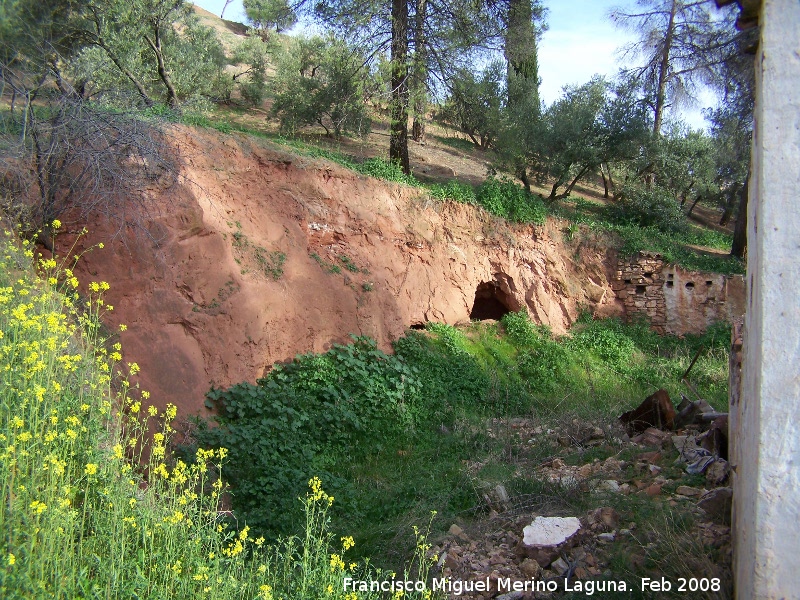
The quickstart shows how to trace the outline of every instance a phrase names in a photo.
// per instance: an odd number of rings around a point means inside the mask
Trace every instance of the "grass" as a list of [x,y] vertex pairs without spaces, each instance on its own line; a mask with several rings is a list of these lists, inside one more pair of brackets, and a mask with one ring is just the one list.
[[[169,450],[176,410],[171,404],[159,410],[146,391],[131,383],[140,368],[134,363],[124,363],[117,331],[103,336],[102,315],[114,309],[102,300],[109,283],[92,281],[82,286],[68,265],[36,257],[30,244],[6,230],[0,241],[0,423],[0,595],[4,598],[261,598],[332,598],[339,600],[380,597],[380,593],[345,593],[342,580],[348,576],[369,580],[388,577],[355,557],[352,537],[335,537],[327,526],[334,499],[325,492],[319,479],[311,478],[295,509],[302,515],[300,532],[268,542],[222,509],[226,448],[197,449],[190,455],[176,456]],[[425,526],[418,529],[403,569],[411,577],[427,577]]]
[[601,244],[616,246],[623,255],[632,255],[641,251],[649,251],[661,253],[665,261],[692,270],[733,274],[744,273],[744,261],[729,255],[706,251],[692,246],[698,246],[726,252],[731,248],[732,236],[687,223],[684,230],[676,232],[665,232],[653,227],[646,228],[633,225],[620,224],[613,219],[603,205],[578,199],[572,206],[565,204],[553,209],[556,215],[565,219],[571,224],[569,237],[573,239],[578,231],[598,233],[605,236]]
[[[525,314],[511,313],[499,325],[475,323],[462,329],[431,322],[426,332],[410,331],[395,344],[395,358],[372,361],[369,347],[361,354],[339,348],[324,354],[299,356],[292,366],[275,370],[256,386],[245,386],[226,409],[234,412],[263,388],[269,395],[253,404],[259,420],[245,418],[247,429],[231,429],[231,434],[244,440],[245,450],[253,445],[246,440],[281,439],[288,426],[279,472],[263,471],[256,477],[293,486],[290,462],[289,443],[307,454],[300,464],[311,472],[323,473],[342,502],[331,515],[335,527],[352,533],[360,549],[390,567],[401,564],[415,545],[408,527],[422,525],[428,513],[436,510],[432,536],[441,536],[456,520],[479,518],[491,509],[484,499],[499,483],[506,487],[518,510],[551,510],[554,505],[578,515],[596,501],[542,480],[538,468],[543,461],[564,451],[554,435],[542,435],[533,442],[520,438],[511,423],[514,418],[538,425],[541,429],[568,432],[576,421],[599,425],[609,432],[617,430],[616,417],[662,386],[676,399],[683,389],[678,381],[701,344],[708,348],[693,369],[692,383],[718,409],[727,404],[727,346],[730,333],[721,325],[704,336],[658,337],[643,323],[626,325],[618,321],[582,319],[568,335],[556,339],[547,328],[533,324]],[[389,391],[403,403],[342,433],[342,422],[326,423],[301,408],[327,402],[346,419],[372,411],[369,395],[381,398],[381,412],[390,405]],[[302,450],[305,421],[326,432],[327,445],[323,454],[312,444]],[[567,459],[576,463],[621,453],[618,441]],[[403,393],[384,380],[382,363],[402,369]],[[279,517],[264,514],[265,501],[254,503],[264,523],[275,523]],[[651,517],[634,507],[624,512],[645,525]],[[249,490],[254,480],[242,473],[234,485]],[[295,415],[287,414],[282,398],[290,398]],[[268,407],[279,400],[276,414]],[[331,441],[344,434],[342,444]],[[226,435],[217,427],[214,435]]]

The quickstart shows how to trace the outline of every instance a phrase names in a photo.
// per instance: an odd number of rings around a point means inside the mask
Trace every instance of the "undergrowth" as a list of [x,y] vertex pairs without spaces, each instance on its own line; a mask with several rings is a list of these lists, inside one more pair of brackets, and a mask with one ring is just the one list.
[[[102,299],[110,284],[93,281],[82,287],[70,267],[53,259],[36,259],[32,246],[6,230],[0,240],[0,527],[0,597],[11,599],[50,598],[250,598],[335,599],[380,598],[380,592],[346,592],[343,579],[385,580],[392,577],[355,558],[352,537],[335,537],[328,526],[334,498],[323,490],[321,480],[311,476],[286,500],[285,509],[300,515],[299,528],[271,541],[257,535],[241,514],[224,511],[221,502],[228,489],[222,478],[232,453],[226,448],[196,448],[179,456],[170,451],[176,407],[151,403],[149,393],[130,383],[140,368],[134,363],[123,363],[118,333],[102,336],[101,316],[114,308]],[[402,570],[408,578],[427,578],[429,563],[425,526],[416,530]],[[410,592],[407,597],[430,598],[423,593]]]
[[[234,488],[234,505],[253,522],[272,531],[291,524],[284,503],[310,475],[324,476],[338,496],[346,497],[333,521],[354,534],[361,547],[389,562],[400,559],[413,542],[406,533],[410,524],[419,524],[418,515],[439,511],[436,527],[446,529],[455,517],[480,509],[484,505],[477,480],[465,473],[464,462],[480,463],[501,450],[486,421],[522,417],[551,426],[569,417],[607,423],[663,386],[676,401],[683,389],[679,379],[700,347],[705,349],[692,370],[691,382],[714,407],[723,408],[727,402],[727,325],[716,326],[703,336],[679,338],[654,334],[645,322],[626,324],[614,319],[595,320],[585,315],[566,336],[555,337],[549,328],[534,324],[524,312],[506,314],[501,323],[457,328],[441,323],[429,323],[426,331],[410,330],[394,344],[394,356],[381,353],[369,339],[357,338],[352,345],[336,347],[326,353],[300,355],[289,365],[280,365],[255,385],[243,384],[210,394],[219,409],[218,426],[200,428],[198,440],[206,446],[231,448],[232,458],[228,473]],[[534,482],[512,469],[503,483],[522,494]]]
[[573,206],[565,205],[553,207],[554,214],[588,230],[605,234],[604,243],[616,246],[622,254],[629,256],[641,251],[649,251],[661,253],[665,261],[692,270],[731,274],[744,273],[744,264],[742,260],[728,255],[703,250],[703,248],[727,252],[731,248],[732,236],[686,223],[684,228],[668,232],[655,227],[643,227],[622,222],[616,218],[616,212],[602,205],[578,199]]

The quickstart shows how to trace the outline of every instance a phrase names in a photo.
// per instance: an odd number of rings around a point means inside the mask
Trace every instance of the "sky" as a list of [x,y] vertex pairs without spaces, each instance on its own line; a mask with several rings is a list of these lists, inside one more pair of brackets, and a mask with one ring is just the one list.
[[[616,28],[607,16],[612,7],[633,7],[636,0],[542,0],[548,11],[547,17],[548,29],[542,37],[538,50],[539,74],[541,79],[540,96],[547,105],[557,100],[564,85],[586,83],[595,73],[613,77],[623,65],[617,50],[632,39],[631,33]],[[697,106],[683,110],[683,119],[694,128],[704,127],[704,122],[700,109],[712,102],[710,95],[706,95]],[[234,0],[225,10],[225,19],[245,22],[242,0]],[[209,11],[219,15],[225,0],[196,0],[196,4]]]

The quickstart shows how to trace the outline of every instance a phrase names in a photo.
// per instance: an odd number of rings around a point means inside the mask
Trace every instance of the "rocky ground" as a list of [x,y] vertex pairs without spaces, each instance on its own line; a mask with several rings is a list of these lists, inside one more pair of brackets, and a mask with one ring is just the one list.
[[[519,444],[549,444],[554,456],[533,466],[521,458],[518,467],[550,486],[551,493],[533,497],[510,497],[501,483],[485,492],[486,512],[482,517],[453,524],[447,536],[433,548],[437,558],[434,577],[458,583],[463,594],[451,589],[451,597],[479,600],[498,597],[504,600],[585,595],[589,589],[603,597],[608,596],[608,582],[625,582],[628,592],[638,592],[643,597],[676,593],[681,579],[707,579],[697,586],[719,587],[719,591],[693,591],[692,597],[729,598],[731,581],[730,488],[725,487],[729,471],[727,461],[712,456],[701,475],[697,471],[700,430],[694,425],[672,433],[652,428],[632,439],[618,426],[599,427],[575,421],[570,425],[546,430],[523,418],[505,424]],[[670,582],[673,588],[666,594],[641,587],[643,577]],[[530,582],[528,591],[509,589],[513,582]],[[541,517],[561,517],[553,521]]]

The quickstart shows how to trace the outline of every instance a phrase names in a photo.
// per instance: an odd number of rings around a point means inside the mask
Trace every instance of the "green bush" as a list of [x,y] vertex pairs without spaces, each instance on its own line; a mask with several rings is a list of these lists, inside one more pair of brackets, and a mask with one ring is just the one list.
[[462,203],[469,204],[473,204],[477,203],[477,198],[475,188],[470,185],[461,183],[456,180],[451,180],[443,184],[434,184],[429,187],[429,193],[434,198],[442,200],[451,200]]
[[363,174],[373,177],[399,183],[415,186],[420,186],[419,182],[413,177],[404,173],[401,166],[396,162],[392,162],[379,158],[373,158],[365,161],[355,168]]
[[426,417],[438,416],[442,421],[451,418],[453,408],[468,406],[477,407],[485,405],[487,395],[490,385],[490,378],[474,356],[464,351],[460,345],[461,341],[453,336],[448,340],[436,339],[416,331],[409,331],[406,335],[393,343],[395,354],[400,357],[410,366],[414,368],[423,391],[424,404]]
[[682,232],[687,230],[688,226],[686,218],[672,192],[656,185],[649,186],[638,183],[627,183],[623,188],[620,199],[608,207],[609,215],[619,223],[627,225],[637,225],[641,227],[654,227],[665,232]]
[[508,178],[498,178],[490,177],[477,189],[477,202],[490,213],[515,223],[528,223],[543,224],[546,218],[547,210],[542,200],[521,188]]
[[380,448],[384,438],[403,435],[413,430],[419,420],[419,382],[414,370],[399,357],[386,355],[369,338],[355,338],[352,344],[335,346],[323,355],[300,355],[292,363],[278,366],[256,384],[242,383],[225,390],[213,389],[208,394],[209,401],[218,411],[218,427],[200,426],[196,436],[200,444],[207,447],[228,447],[230,460],[227,476],[235,490],[234,507],[250,526],[262,532],[288,532],[294,524],[294,513],[290,510],[305,482],[312,476],[323,474],[335,489],[338,479],[331,470],[337,458],[361,456],[366,450]]
[[569,354],[562,344],[554,340],[548,326],[539,326],[533,323],[525,310],[514,313],[508,313],[504,315],[501,321],[509,337],[516,346],[523,349],[517,360],[517,368],[519,373],[525,380],[531,390],[541,393],[551,392],[563,378],[569,365]]
[[607,319],[590,322],[572,335],[568,343],[573,351],[582,352],[587,351],[592,353],[604,361],[616,367],[623,367],[630,361],[636,348],[634,342],[627,333],[627,327],[618,320],[614,319]]
[[554,391],[559,383],[563,382],[569,363],[569,356],[565,348],[555,341],[542,339],[520,355],[518,362],[518,369],[520,374],[527,382],[531,390],[540,393],[546,393]]

